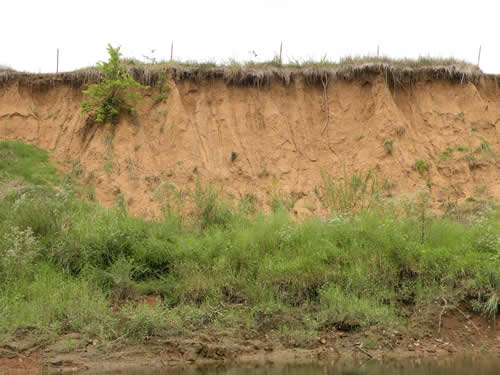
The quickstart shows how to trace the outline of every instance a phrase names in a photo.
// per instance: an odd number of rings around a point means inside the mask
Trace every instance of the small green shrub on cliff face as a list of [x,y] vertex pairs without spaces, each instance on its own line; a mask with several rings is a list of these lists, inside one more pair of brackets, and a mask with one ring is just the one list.
[[134,80],[127,71],[127,68],[121,65],[120,60],[121,53],[119,47],[115,48],[108,44],[107,50],[109,54],[109,58],[108,62],[99,62],[97,68],[102,71],[104,75],[99,84],[91,84],[88,89],[82,92],[91,99],[81,101],[82,113],[87,113],[95,116],[95,122],[104,123],[110,122],[116,124],[122,111],[126,111],[130,113],[136,111],[134,104],[140,102],[137,91],[148,89],[148,86],[144,86]]
[[392,154],[393,153],[394,145],[394,140],[390,139],[385,139],[383,145],[385,150],[388,154]]
[[420,175],[422,175],[428,170],[430,166],[426,161],[421,159],[417,159],[413,167],[414,167],[414,169],[418,171]]

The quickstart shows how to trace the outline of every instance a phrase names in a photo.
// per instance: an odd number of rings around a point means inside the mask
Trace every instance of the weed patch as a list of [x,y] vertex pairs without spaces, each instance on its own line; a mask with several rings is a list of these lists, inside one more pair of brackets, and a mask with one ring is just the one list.
[[[23,182],[0,197],[0,335],[9,336],[20,327],[34,327],[42,335],[58,335],[74,332],[101,342],[115,342],[125,338],[140,342],[154,336],[180,335],[217,327],[263,332],[279,339],[287,346],[308,346],[317,333],[334,328],[348,330],[373,326],[392,327],[408,324],[408,310],[431,308],[442,297],[451,305],[463,304],[493,319],[498,312],[500,289],[500,226],[498,205],[488,204],[478,196],[461,206],[449,207],[445,216],[436,216],[429,207],[429,191],[425,189],[412,196],[387,198],[386,187],[389,182],[380,181],[370,172],[345,173],[341,181],[323,173],[324,186],[316,188],[320,202],[332,210],[329,217],[313,217],[299,221],[285,209],[288,203],[280,201],[276,210],[266,215],[259,210],[257,197],[250,194],[234,205],[224,199],[223,191],[197,181],[192,191],[183,190],[168,182],[159,183],[153,196],[162,203],[165,215],[158,221],[128,216],[125,197],[112,209],[78,199],[69,187],[52,188],[61,179],[46,161],[47,154],[33,147],[11,142],[0,142],[0,150],[8,161],[0,159],[1,184],[7,184],[13,178]],[[155,297],[154,307],[145,302],[145,295]],[[184,204],[190,209],[189,215],[182,215]]]
[[386,153],[391,154],[393,153],[394,145],[394,140],[390,139],[386,139],[385,141],[384,139],[383,145],[386,152]]
[[370,207],[379,196],[382,190],[382,187],[375,175],[370,170],[366,172],[360,171],[348,175],[344,168],[344,176],[343,180],[336,181],[328,174],[322,173],[322,177],[323,185],[321,189],[317,188],[315,190],[317,197],[324,206],[329,208],[333,212],[344,213],[356,211]]
[[430,166],[428,162],[422,159],[417,159],[414,164],[413,168],[418,171],[419,174],[422,175],[427,171],[429,170]]

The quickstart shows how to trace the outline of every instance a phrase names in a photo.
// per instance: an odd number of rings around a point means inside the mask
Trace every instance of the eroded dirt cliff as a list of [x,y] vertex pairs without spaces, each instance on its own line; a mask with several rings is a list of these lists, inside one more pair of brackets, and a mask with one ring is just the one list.
[[[132,214],[152,218],[160,214],[160,206],[153,193],[163,182],[173,182],[179,187],[191,186],[196,179],[223,187],[225,192],[237,199],[248,194],[255,194],[263,206],[267,204],[271,187],[285,195],[293,193],[296,201],[293,209],[300,214],[322,211],[314,190],[322,185],[321,172],[343,179],[345,173],[371,170],[386,182],[392,194],[412,193],[422,186],[430,186],[434,208],[471,197],[497,200],[500,196],[500,92],[492,79],[481,78],[478,83],[460,83],[443,80],[429,80],[394,88],[389,88],[382,74],[363,79],[330,82],[326,91],[327,107],[322,86],[309,84],[299,77],[286,86],[280,83],[258,88],[227,85],[223,80],[207,80],[199,82],[171,80],[167,102],[155,104],[149,94],[139,106],[137,119],[125,115],[112,132],[110,124],[86,128],[85,115],[80,114],[81,89],[64,85],[27,87],[14,82],[0,89],[0,139],[21,140],[51,151],[60,168],[79,176],[86,183],[95,185],[96,200],[110,207],[120,196],[125,199]],[[420,159],[430,167],[418,171],[414,164]]]

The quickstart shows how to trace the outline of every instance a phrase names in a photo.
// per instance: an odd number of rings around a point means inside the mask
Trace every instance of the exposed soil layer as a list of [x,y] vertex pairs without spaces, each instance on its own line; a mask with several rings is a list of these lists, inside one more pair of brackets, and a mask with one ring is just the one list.
[[[267,204],[270,186],[277,180],[279,192],[299,197],[293,209],[300,214],[321,213],[321,206],[314,193],[315,187],[321,185],[321,171],[340,178],[346,173],[369,169],[388,181],[389,193],[413,192],[424,185],[431,186],[434,208],[480,195],[482,199],[500,198],[500,172],[498,155],[500,151],[500,94],[494,81],[483,78],[476,84],[470,82],[461,84],[443,80],[418,82],[404,87],[388,88],[383,75],[373,75],[360,80],[330,82],[325,92],[321,85],[311,85],[299,77],[288,86],[276,84],[260,88],[230,86],[220,80],[195,82],[171,80],[168,101],[155,105],[150,96],[139,106],[137,119],[124,115],[112,134],[111,124],[86,126],[86,116],[80,113],[79,103],[83,98],[80,90],[63,85],[26,88],[14,82],[0,90],[0,139],[21,140],[51,151],[60,168],[78,175],[86,182],[95,186],[97,201],[110,207],[120,195],[125,199],[132,214],[152,218],[160,214],[160,207],[152,194],[165,180],[179,187],[190,185],[199,176],[203,182],[223,186],[226,192],[236,198],[254,193],[262,204]],[[419,171],[414,166],[419,158],[430,167]]]
[[[121,197],[125,199],[132,214],[152,218],[160,215],[160,206],[153,193],[163,182],[173,182],[179,187],[191,186],[199,176],[203,182],[220,185],[236,199],[254,193],[265,206],[271,186],[299,198],[293,208],[300,216],[323,211],[314,191],[321,183],[321,171],[342,179],[345,173],[371,169],[382,179],[387,178],[392,194],[411,193],[423,185],[430,186],[435,208],[469,198],[500,199],[499,137],[500,97],[495,82],[482,78],[477,83],[440,80],[426,80],[395,88],[388,86],[382,75],[371,75],[359,80],[330,82],[325,90],[321,84],[313,85],[298,77],[287,86],[278,84],[257,88],[227,85],[223,80],[171,81],[168,101],[155,105],[149,95],[139,109],[137,118],[124,116],[116,127],[87,124],[85,116],[80,114],[81,89],[63,85],[22,85],[15,81],[0,89],[0,139],[21,140],[51,151],[60,168],[95,186],[96,200],[109,207]],[[441,330],[436,329],[438,314],[414,323],[416,329],[403,333],[375,328],[358,332],[326,331],[313,347],[305,349],[292,342],[284,343],[261,334],[245,336],[242,332],[210,331],[180,338],[151,338],[145,344],[85,342],[78,334],[69,334],[39,346],[29,330],[19,333],[16,339],[0,345],[0,373],[35,373],[44,371],[107,370],[141,367],[177,367],[192,364],[268,361],[355,360],[459,355],[489,352],[496,356],[500,351],[500,321],[493,325],[479,317],[443,316]],[[429,166],[420,170],[414,166],[419,158]]]
[[487,354],[491,357],[500,357],[500,318],[494,328],[491,322],[477,316],[470,318],[459,315],[443,315],[440,332],[436,328],[437,321],[427,322],[430,328],[424,329],[422,325],[416,326],[404,333],[392,330],[373,328],[361,331],[330,331],[319,337],[313,347],[303,348],[293,343],[278,342],[266,336],[236,335],[222,331],[209,331],[189,337],[164,338],[152,337],[144,344],[129,344],[125,342],[103,345],[96,342],[86,342],[77,334],[68,334],[41,346],[33,344],[34,340],[27,332],[20,333],[16,339],[0,345],[0,374],[33,374],[45,372],[69,372],[80,371],[99,372],[137,369],[160,369],[221,363],[228,364],[259,363],[293,363],[325,361],[343,363],[362,363],[368,360],[387,360],[473,356]]

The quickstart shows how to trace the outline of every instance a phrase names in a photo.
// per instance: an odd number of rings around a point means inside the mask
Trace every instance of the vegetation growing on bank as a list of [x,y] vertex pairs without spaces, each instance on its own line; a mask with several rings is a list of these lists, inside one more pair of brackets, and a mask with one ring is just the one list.
[[[383,75],[389,86],[402,85],[421,80],[448,80],[462,83],[467,82],[476,82],[483,74],[478,66],[464,61],[451,58],[420,57],[416,59],[367,56],[347,56],[336,61],[325,59],[318,61],[289,60],[286,64],[277,57],[269,61],[259,62],[253,61],[239,62],[232,59],[225,63],[186,61],[158,61],[153,58],[147,58],[147,63],[133,58],[122,59],[121,64],[127,67],[129,74],[142,85],[159,86],[163,84],[165,75],[168,74],[177,81],[189,80],[196,81],[219,79],[223,80],[228,84],[247,86],[263,86],[275,81],[288,85],[296,77],[300,76],[310,83],[319,84],[327,78],[329,81],[340,80],[351,81],[361,77],[379,74]],[[104,73],[97,67],[93,66],[66,73],[38,75],[18,72],[0,68],[0,85],[9,81],[18,79],[21,83],[25,80],[29,81],[30,76],[44,77],[51,82],[60,82],[77,86],[99,82]]]
[[[411,315],[420,314],[435,326],[443,298],[447,301],[447,312],[460,304],[492,318],[498,311],[500,288],[500,231],[499,210],[483,202],[469,202],[471,213],[465,218],[457,209],[442,217],[435,216],[427,207],[426,192],[421,190],[414,198],[384,199],[369,175],[356,175],[342,185],[325,175],[324,182],[318,193],[333,212],[329,218],[314,217],[299,222],[286,212],[286,204],[277,204],[269,215],[256,211],[250,196],[237,204],[222,200],[216,189],[199,183],[192,194],[195,203],[192,217],[181,216],[182,191],[168,184],[155,192],[164,204],[164,219],[152,222],[128,216],[124,203],[111,210],[77,198],[74,181],[58,174],[48,162],[47,153],[37,148],[14,142],[0,141],[0,337],[5,339],[28,326],[40,339],[71,332],[81,333],[87,339],[112,344],[124,339],[145,340],[151,336],[189,335],[211,328],[231,330],[233,334],[260,335],[266,334],[297,345],[308,345],[321,332],[332,329],[357,329],[370,326],[407,327]],[[162,300],[153,307],[143,302],[146,295],[160,295]],[[362,205],[355,205],[352,199],[361,200]]]
[[136,111],[134,105],[140,101],[137,90],[145,90],[149,88],[135,81],[128,72],[126,67],[122,66],[120,60],[120,47],[114,48],[109,44],[107,48],[109,56],[108,62],[99,62],[97,68],[103,75],[98,83],[90,85],[83,93],[88,99],[81,102],[82,112],[88,114],[99,123],[105,123],[109,122],[115,124],[119,122],[119,116],[122,111],[133,113]]

